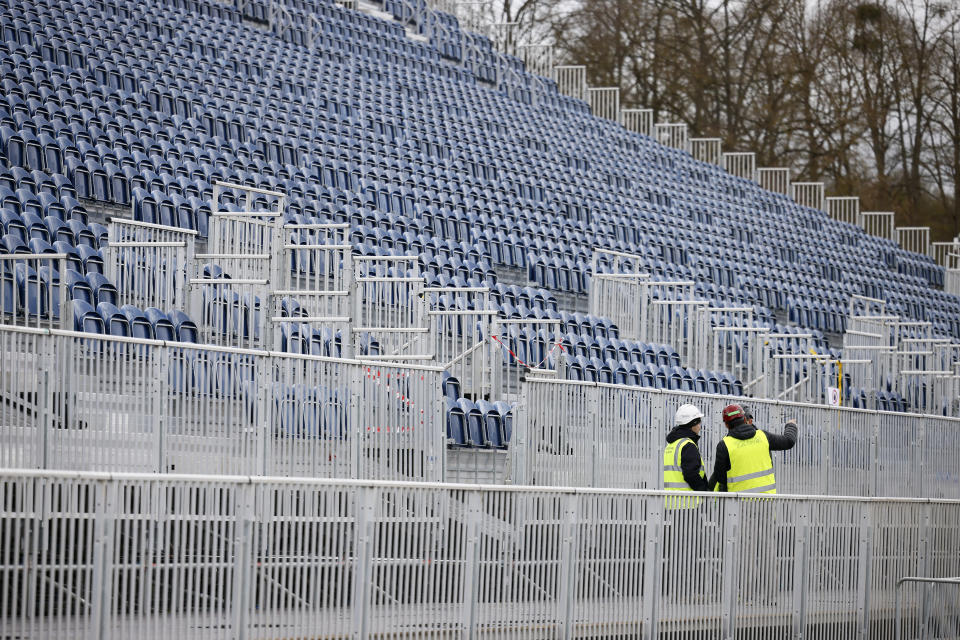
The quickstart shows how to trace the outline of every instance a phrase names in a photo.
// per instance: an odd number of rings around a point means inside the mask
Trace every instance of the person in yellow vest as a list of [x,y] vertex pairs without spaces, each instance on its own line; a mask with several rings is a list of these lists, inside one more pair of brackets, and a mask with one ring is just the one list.
[[776,482],[771,452],[791,449],[796,444],[798,429],[796,422],[792,420],[786,423],[783,434],[779,435],[758,429],[753,424],[752,416],[739,405],[733,404],[723,410],[722,417],[728,432],[717,445],[714,471],[710,480],[710,486],[716,485],[719,491],[776,494]]
[[688,491],[710,491],[699,449],[697,443],[700,438],[703,414],[698,408],[691,404],[684,404],[678,408],[674,420],[674,427],[666,437],[667,446],[664,451],[663,462],[663,486],[665,490]]

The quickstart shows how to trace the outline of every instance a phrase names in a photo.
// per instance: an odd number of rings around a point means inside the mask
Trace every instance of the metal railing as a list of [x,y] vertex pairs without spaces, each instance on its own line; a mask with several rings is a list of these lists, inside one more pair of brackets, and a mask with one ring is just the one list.
[[794,449],[774,454],[778,488],[781,493],[874,496],[924,496],[934,498],[960,498],[960,471],[954,461],[960,456],[960,419],[881,412],[747,398],[563,380],[527,379],[517,411],[511,448],[513,482],[521,484],[642,489],[660,488],[662,451],[677,408],[686,402],[698,406],[705,415],[699,447],[708,472],[712,469],[716,444],[726,431],[720,418],[722,409],[730,403],[741,403],[751,410],[757,427],[779,434],[787,420],[796,420],[800,434]]
[[440,369],[169,342],[100,336],[94,334],[4,327],[0,334],[3,366],[0,370],[0,467],[118,471],[206,473],[439,480],[443,478],[444,426]]
[[960,575],[960,503],[910,500],[690,494],[692,508],[673,509],[666,493],[358,482],[342,480],[92,474],[6,471],[0,474],[0,585],[0,636],[22,638],[228,638],[327,637],[570,637],[739,637],[894,638],[898,603],[901,621],[915,626],[924,617],[918,598],[897,598],[896,581],[905,574]]
[[789,168],[777,167],[761,167],[756,169],[756,180],[760,185],[764,189],[788,196],[791,196],[791,171]]
[[727,172],[738,177],[749,180],[754,180],[756,172],[756,157],[754,152],[724,152],[722,155],[722,168]]
[[930,227],[896,227],[896,238],[900,246],[909,251],[923,255],[930,255]]
[[825,185],[821,182],[795,182],[791,185],[793,192],[793,200],[802,206],[825,211]]
[[114,218],[110,220],[107,245],[103,250],[105,275],[116,286],[121,304],[131,304],[142,309],[153,307],[166,311],[175,309],[183,311],[187,309],[187,279],[195,254],[196,231],[131,220]]
[[960,577],[940,578],[931,578],[907,576],[898,580],[896,590],[895,619],[896,640],[902,639],[903,627],[902,586],[909,583],[918,585],[922,591],[919,608],[919,615],[915,616],[917,638],[925,639],[932,638],[957,638],[960,634],[960,589],[957,589],[953,598],[948,597],[931,606],[929,594],[931,587],[940,586],[960,587]]
[[872,211],[870,212],[861,212],[861,217],[865,231],[871,235],[896,241],[897,238],[894,212],[882,212]]
[[832,218],[839,221],[862,227],[864,226],[860,213],[860,201],[859,197],[826,197],[825,200],[827,213]]
[[0,254],[0,321],[7,324],[40,328],[58,328],[64,324],[72,328],[73,320],[69,317],[68,300],[67,270],[69,266],[66,253],[48,254]]

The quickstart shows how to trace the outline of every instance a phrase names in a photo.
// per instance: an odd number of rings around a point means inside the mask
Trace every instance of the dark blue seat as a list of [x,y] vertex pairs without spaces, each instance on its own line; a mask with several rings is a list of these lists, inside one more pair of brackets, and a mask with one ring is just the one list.
[[132,305],[126,304],[119,309],[124,315],[128,321],[131,337],[146,339],[154,339],[154,328],[146,314],[138,308]]
[[447,422],[446,426],[448,446],[457,447],[469,447],[466,435],[467,431],[466,416],[456,401],[449,398],[445,398]]
[[105,302],[115,305],[119,304],[119,293],[115,287],[103,274],[95,273],[87,274],[87,279],[93,292],[94,298],[98,304]]
[[472,446],[479,448],[490,448],[491,444],[487,439],[484,432],[484,422],[482,413],[473,402],[464,398],[457,400],[457,405],[463,413],[466,420],[468,440]]
[[104,321],[101,315],[88,303],[82,300],[74,300],[72,304],[73,306],[74,330],[90,333],[104,334],[106,333]]
[[149,307],[143,311],[151,325],[154,338],[158,340],[171,341],[177,341],[177,334],[174,325],[164,312],[154,307]]
[[182,342],[199,343],[199,330],[196,324],[182,311],[176,310],[168,314],[169,319],[175,330],[178,341]]
[[97,311],[103,320],[104,324],[105,332],[110,335],[126,337],[131,337],[131,331],[130,323],[125,314],[113,304],[106,302],[102,302],[97,305]]

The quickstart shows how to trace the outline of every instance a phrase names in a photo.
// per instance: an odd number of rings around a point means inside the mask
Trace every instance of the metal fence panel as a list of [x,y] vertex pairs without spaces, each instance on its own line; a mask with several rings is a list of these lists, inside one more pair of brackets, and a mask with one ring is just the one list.
[[798,441],[792,449],[772,453],[779,493],[828,495],[956,497],[960,491],[960,478],[955,461],[960,449],[960,420],[953,418],[882,412],[748,398],[561,380],[530,379],[525,382],[510,453],[515,483],[593,487],[658,488],[661,481],[660,458],[677,409],[684,403],[695,404],[705,415],[698,445],[709,477],[713,469],[717,443],[726,435],[720,412],[731,402],[748,407],[758,428],[780,435],[787,420],[798,423]]
[[[23,638],[263,638],[324,636],[341,637],[572,637],[797,638],[895,638],[897,581],[904,576],[955,576],[960,574],[960,502],[701,494],[679,509],[669,493],[487,487],[272,478],[82,474],[4,471],[0,483],[0,636]],[[900,622],[909,637],[956,637],[957,599],[902,593]]]
[[4,361],[0,384],[5,400],[0,406],[0,462],[6,467],[115,471],[244,474],[320,477],[352,477],[439,480],[443,477],[444,441],[440,369],[220,348],[183,343],[168,343],[63,332],[47,334],[23,330],[0,332]]

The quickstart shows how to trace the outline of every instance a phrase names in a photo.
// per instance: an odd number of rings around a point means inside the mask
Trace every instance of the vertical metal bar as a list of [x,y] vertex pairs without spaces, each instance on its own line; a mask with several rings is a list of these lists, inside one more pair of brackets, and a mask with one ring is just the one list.
[[663,560],[664,530],[664,498],[656,495],[649,495],[641,498],[646,509],[646,533],[644,553],[643,603],[641,615],[644,640],[656,640],[659,636],[659,623],[661,616],[661,569]]
[[356,503],[356,518],[354,526],[354,571],[352,593],[352,639],[357,640],[368,640],[368,623],[371,589],[373,546],[373,531],[376,503],[380,495],[380,489],[372,487],[357,488],[355,495]]
[[484,494],[479,491],[472,491],[466,495],[466,519],[464,567],[461,590],[464,600],[462,604],[461,621],[462,626],[461,637],[465,640],[474,640],[477,636],[477,620],[481,577],[480,564],[480,528],[483,511],[483,504]]
[[557,588],[558,597],[556,603],[559,609],[557,613],[557,620],[560,626],[560,637],[564,640],[570,640],[573,636],[572,619],[575,597],[577,569],[577,555],[578,543],[577,539],[579,503],[579,495],[575,493],[567,493],[560,498],[563,506],[560,541],[562,550],[559,557],[560,566]]
[[239,640],[246,640],[249,636],[248,618],[254,577],[253,572],[253,535],[255,512],[255,493],[260,485],[250,483],[234,486],[236,517],[234,532],[234,553],[233,582],[231,590],[232,600],[232,625],[233,637]]
[[[809,528],[811,520],[811,512],[812,504],[808,501],[803,501],[797,506],[796,515],[794,557],[792,594],[792,633],[794,638],[805,638],[807,583],[807,573],[809,561]],[[761,541],[761,544],[772,544],[774,541]]]
[[872,576],[874,529],[873,511],[874,507],[873,503],[860,503],[859,544],[858,543],[859,552],[856,589],[858,622],[858,636],[863,639],[868,638],[870,634],[870,612],[871,608],[870,589]]
[[721,580],[722,585],[721,619],[722,639],[727,640],[734,640],[737,627],[737,603],[739,595],[739,577],[741,560],[740,537],[742,505],[739,498],[732,497],[724,500],[723,510],[724,514],[723,537],[724,544],[723,561],[724,571]]

